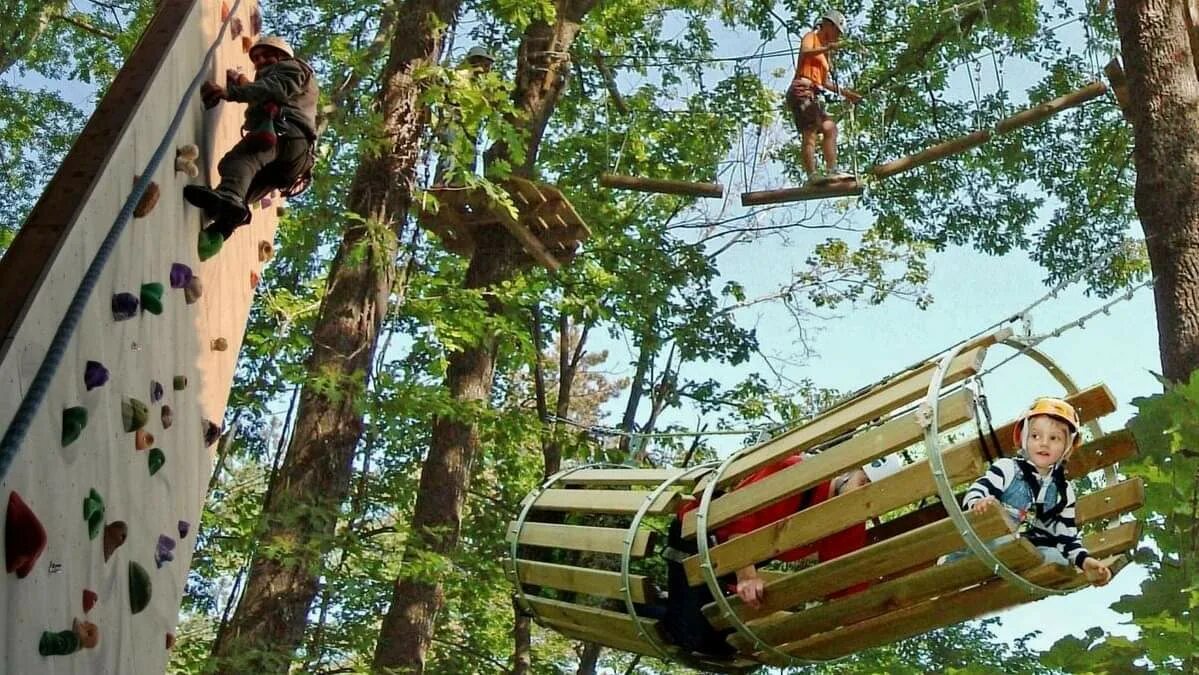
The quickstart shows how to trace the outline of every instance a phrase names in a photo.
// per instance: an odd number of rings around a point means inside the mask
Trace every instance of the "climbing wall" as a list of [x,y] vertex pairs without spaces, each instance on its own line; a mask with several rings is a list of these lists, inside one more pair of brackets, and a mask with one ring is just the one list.
[[[262,26],[256,5],[245,0],[163,0],[145,34],[0,264],[0,429],[8,428],[87,269],[160,143],[169,136],[168,152],[149,174],[154,182],[113,249],[14,462],[0,484],[6,567],[0,591],[5,636],[0,642],[0,673],[161,673],[165,671],[236,361],[258,277],[270,256],[279,203],[254,205],[252,225],[237,230],[215,255],[200,243],[201,213],[180,198],[186,183],[217,182],[216,165],[222,153],[238,141],[243,105],[225,103],[207,112],[194,95],[176,132],[170,133],[171,122],[198,72],[223,84],[228,67],[254,72],[246,52]],[[40,651],[69,652],[45,657]]]

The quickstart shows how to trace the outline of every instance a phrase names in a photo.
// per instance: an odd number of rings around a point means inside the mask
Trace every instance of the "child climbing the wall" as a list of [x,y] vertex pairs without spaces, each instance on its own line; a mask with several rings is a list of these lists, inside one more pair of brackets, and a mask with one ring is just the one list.
[[203,210],[212,223],[208,229],[227,239],[237,227],[250,222],[249,205],[278,188],[290,197],[302,190],[313,165],[316,136],[316,108],[319,96],[318,84],[313,69],[306,63],[296,58],[290,45],[283,38],[267,36],[258,40],[248,53],[256,71],[253,82],[233,69],[227,71],[227,87],[222,87],[214,82],[205,82],[200,91],[205,108],[212,108],[222,100],[247,103],[243,138],[226,153],[218,165],[221,181],[215,190],[202,185],[189,185],[184,188],[184,199]]
[[[1079,417],[1074,407],[1062,399],[1043,397],[1035,400],[1017,421],[1013,429],[1014,442],[1020,450],[1017,457],[997,459],[985,474],[972,484],[963,497],[963,508],[979,513],[991,504],[1001,504],[1012,525],[1023,530],[1020,535],[1036,546],[1046,562],[1076,565],[1093,585],[1103,586],[1111,580],[1111,571],[1098,560],[1090,556],[1081,541],[1075,519],[1075,492],[1065,473],[1066,461],[1073,449],[1081,445]],[[966,550],[946,556],[946,562],[970,555]],[[994,540],[988,545],[994,547],[1015,537],[1009,536]]]
[[[698,499],[682,504],[668,532],[668,597],[662,623],[668,637],[674,644],[705,655],[724,658],[731,657],[736,650],[724,640],[732,630],[718,631],[711,626],[702,612],[703,606],[713,600],[707,586],[690,586],[681,560],[697,553],[696,543],[682,539],[681,526],[683,516],[698,506]],[[717,530],[715,537],[717,542],[727,541],[787,517],[799,511],[862,487],[893,474],[902,467],[898,457],[889,456],[848,472],[740,518]],[[813,543],[779,554],[774,560],[796,562],[815,555],[820,562],[825,562],[863,547],[866,541],[865,523],[859,523]],[[720,580],[749,606],[759,608],[766,595],[765,583],[751,564]],[[746,477],[735,486],[735,491],[801,462],[803,455],[795,454],[776,462]],[[865,583],[836,592],[832,597],[851,594],[865,588]]]
[[[802,163],[810,183],[850,179],[855,177],[839,168],[837,162],[837,123],[826,113],[821,99],[824,91],[837,92],[853,105],[863,99],[858,93],[833,81],[831,53],[840,47],[840,39],[846,31],[846,19],[840,11],[830,10],[824,14],[815,28],[803,36],[796,72],[786,95],[786,104],[801,138]],[[815,155],[815,148],[818,135],[821,141],[824,164],[824,176],[819,175]]]

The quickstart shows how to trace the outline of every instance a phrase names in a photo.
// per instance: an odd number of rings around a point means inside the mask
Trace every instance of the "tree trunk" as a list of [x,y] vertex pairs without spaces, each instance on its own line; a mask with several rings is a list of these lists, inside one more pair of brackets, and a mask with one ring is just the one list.
[[532,663],[531,644],[532,622],[531,617],[522,610],[515,596],[513,596],[513,609],[514,613],[513,636],[514,648],[513,665],[509,675],[528,675],[531,671]]
[[[324,556],[335,529],[339,507],[348,494],[354,452],[364,430],[360,406],[394,280],[396,244],[406,224],[424,119],[417,107],[419,89],[411,74],[422,65],[437,62],[441,47],[441,29],[455,16],[460,0],[420,0],[401,3],[396,11],[391,50],[376,99],[391,146],[381,154],[362,157],[351,186],[347,206],[363,219],[348,222],[329,272],[328,288],[313,332],[313,350],[307,365],[308,378],[301,391],[299,411],[286,459],[280,468],[262,515],[262,543],[251,565],[250,576],[227,635],[215,655],[221,673],[270,672],[286,673],[292,654],[302,639],[310,606],[316,594]],[[329,396],[313,381],[337,378],[337,395]],[[390,237],[371,234],[381,228],[391,231]]]
[[595,643],[585,643],[580,656],[580,661],[575,675],[596,675],[599,657],[603,648],[602,645]]
[[1116,0],[1115,11],[1131,100],[1127,115],[1134,128],[1136,175],[1135,205],[1145,233],[1152,271],[1155,277],[1155,299],[1163,375],[1173,381],[1186,380],[1199,366],[1199,133],[1199,79],[1185,21],[1185,0]]
[[64,0],[57,0],[38,2],[27,0],[6,0],[0,13],[5,19],[5,26],[0,28],[0,34],[3,38],[0,42],[0,76],[27,55],[43,32],[47,29],[54,16],[64,11],[69,4]]
[[[456,548],[461,526],[461,512],[469,486],[471,466],[479,448],[477,426],[467,421],[440,419],[434,421],[429,453],[423,468],[405,560],[426,551],[448,556]],[[514,100],[524,115],[513,122],[528,135],[526,162],[514,172],[531,178],[542,135],[569,72],[569,51],[584,16],[598,0],[557,0],[554,25],[538,18],[527,28],[519,50]],[[373,664],[376,671],[419,674],[424,672],[426,654],[445,598],[441,580],[406,577],[403,569],[393,591],[393,599],[381,627]],[[511,278],[527,258],[517,242],[498,228],[484,228],[475,244],[464,287],[486,288]],[[495,336],[486,336],[478,345],[450,355],[446,384],[455,402],[487,402],[493,383]],[[505,145],[497,142],[486,153],[488,163],[510,153]],[[489,300],[492,313],[500,310]]]

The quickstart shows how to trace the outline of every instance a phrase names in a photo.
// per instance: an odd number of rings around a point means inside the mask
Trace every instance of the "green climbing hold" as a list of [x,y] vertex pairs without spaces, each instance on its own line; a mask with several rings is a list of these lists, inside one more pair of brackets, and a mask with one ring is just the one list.
[[39,653],[43,656],[70,655],[80,650],[81,646],[78,636],[71,629],[57,632],[43,631],[39,641]]
[[104,525],[105,506],[102,496],[93,488],[89,492],[88,496],[83,500],[83,516],[88,525],[89,539],[93,540],[102,532]]
[[136,431],[144,426],[148,419],[148,408],[146,404],[136,399],[129,398],[122,401],[122,421],[125,432],[132,432]]
[[184,390],[187,386],[188,380],[187,376],[183,375],[177,375],[173,377],[173,389],[176,391],[180,391]]
[[152,448],[148,454],[149,475],[155,475],[162,467],[166,461],[165,453],[160,448]]
[[131,610],[133,614],[139,613],[147,607],[150,601],[152,593],[152,586],[150,578],[145,569],[135,562],[131,561],[128,568],[129,595]]
[[164,287],[162,283],[154,282],[142,284],[140,291],[140,299],[142,310],[156,315],[161,314],[163,310],[162,298],[164,293]]
[[63,447],[69,445],[79,438],[88,421],[88,413],[86,408],[79,406],[67,408],[63,411],[62,440]]
[[217,232],[206,229],[200,231],[198,242],[198,254],[201,261],[206,261],[219,253],[224,242],[223,237]]

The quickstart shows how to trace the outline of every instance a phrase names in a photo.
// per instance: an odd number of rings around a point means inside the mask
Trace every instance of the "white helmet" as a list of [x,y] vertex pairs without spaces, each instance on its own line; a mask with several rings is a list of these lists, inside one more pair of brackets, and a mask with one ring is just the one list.
[[294,50],[283,38],[275,36],[264,36],[257,41],[248,52],[252,53],[257,49],[267,47],[273,48],[285,54],[290,58],[294,58]]
[[463,61],[482,60],[492,63],[496,60],[493,54],[492,54],[485,48],[481,46],[473,46],[466,54]]
[[842,35],[845,35],[847,31],[846,21],[845,17],[840,11],[834,10],[827,10],[821,18],[821,21],[829,21],[837,28]]
[[874,460],[868,464],[861,467],[869,480],[873,483],[895,474],[904,466],[896,455],[889,455]]

